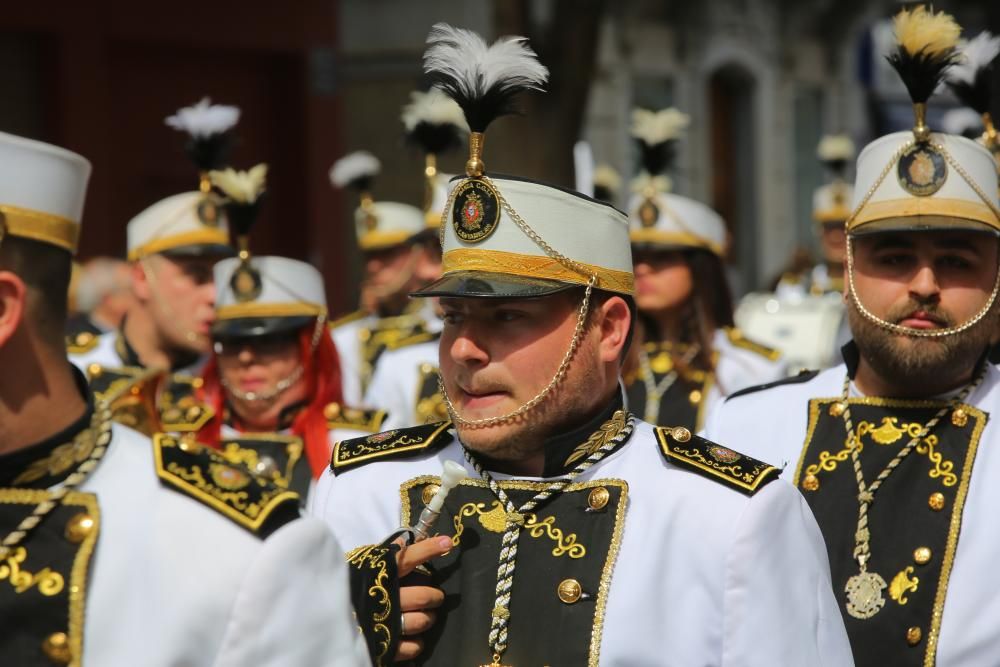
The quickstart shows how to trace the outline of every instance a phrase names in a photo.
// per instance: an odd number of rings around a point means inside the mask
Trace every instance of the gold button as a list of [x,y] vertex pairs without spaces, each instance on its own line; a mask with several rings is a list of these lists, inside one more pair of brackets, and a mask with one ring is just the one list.
[[88,377],[93,378],[97,378],[102,374],[103,370],[101,364],[93,363],[87,366],[87,371]]
[[919,565],[925,565],[932,559],[932,552],[930,548],[926,547],[918,547],[914,552],[914,560]]
[[699,404],[702,399],[702,392],[696,389],[690,392],[689,397],[689,402],[692,404]]
[[968,413],[962,408],[956,408],[951,415],[951,421],[953,425],[960,428],[965,426],[968,421]]
[[165,422],[170,423],[175,423],[181,420],[182,415],[180,410],[175,407],[171,407],[164,411],[162,417]]
[[89,332],[82,332],[77,335],[76,342],[79,345],[86,345],[90,343],[94,339],[94,335]]
[[819,480],[816,475],[811,474],[807,474],[804,478],[802,482],[802,488],[808,491],[815,491],[819,489],[820,484]]
[[195,389],[199,389],[203,386],[204,382],[203,378],[199,377],[192,379],[192,385]]
[[439,490],[440,486],[436,484],[429,484],[423,488],[421,495],[421,499],[425,505],[429,504],[431,500],[434,496]]
[[327,420],[332,420],[336,418],[340,415],[341,409],[338,403],[333,402],[326,405],[324,409],[324,415]]
[[591,490],[588,496],[588,506],[594,510],[600,510],[607,506],[610,499],[610,493],[607,488],[601,486]]
[[202,446],[191,437],[185,437],[180,440],[178,447],[181,451],[193,454],[198,453],[202,450]]
[[560,600],[566,604],[573,604],[581,598],[582,594],[582,588],[579,582],[574,579],[566,579],[561,582],[557,589],[557,593]]
[[63,632],[55,632],[48,636],[42,643],[42,649],[46,656],[55,664],[68,664],[71,660],[71,653],[67,634]]
[[671,430],[671,437],[678,442],[688,442],[691,437],[691,432],[687,428],[683,427],[676,427]]
[[939,492],[935,492],[930,495],[928,501],[929,508],[935,511],[940,511],[944,508],[945,504],[945,498],[943,494]]
[[78,544],[84,541],[93,530],[95,525],[94,519],[88,513],[78,513],[71,518],[67,523],[64,531],[64,535],[67,540],[74,544]]
[[829,408],[829,415],[836,417],[842,416],[846,409],[845,403],[841,402],[836,402],[831,404]]
[[907,629],[906,635],[906,639],[907,643],[911,646],[915,646],[920,643],[922,636],[922,631],[918,626],[913,626]]
[[186,411],[186,416],[189,421],[193,421],[197,419],[201,413],[201,409],[197,406],[193,406]]
[[433,365],[429,363],[425,362],[420,365],[420,370],[422,374],[427,375],[433,373],[435,369]]

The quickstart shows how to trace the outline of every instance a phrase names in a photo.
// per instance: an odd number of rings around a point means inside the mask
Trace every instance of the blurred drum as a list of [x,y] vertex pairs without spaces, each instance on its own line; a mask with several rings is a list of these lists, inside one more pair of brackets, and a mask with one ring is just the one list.
[[734,316],[736,324],[749,337],[781,351],[787,361],[789,372],[793,374],[804,368],[813,369],[827,368],[839,362],[839,349],[850,337],[841,293],[832,293],[781,298],[771,293],[751,293],[744,297],[737,308]]

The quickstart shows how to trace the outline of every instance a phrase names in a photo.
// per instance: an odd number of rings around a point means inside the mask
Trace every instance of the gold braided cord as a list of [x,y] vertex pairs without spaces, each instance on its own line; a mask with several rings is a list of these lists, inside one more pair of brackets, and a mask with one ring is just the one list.
[[859,511],[853,556],[858,562],[862,573],[867,571],[867,563],[870,558],[870,532],[868,528],[868,511],[873,503],[875,494],[882,484],[921,441],[935,428],[942,418],[964,402],[973,391],[979,387],[986,375],[987,365],[982,364],[972,382],[964,387],[948,404],[941,408],[893,458],[879,474],[869,487],[865,484],[860,459],[861,444],[859,436],[855,435],[849,400],[850,376],[845,377],[841,400],[844,407],[843,418],[847,434],[847,441],[855,473],[858,490]]
[[20,522],[18,526],[0,541],[0,561],[4,560],[40,523],[43,519],[65,500],[68,493],[83,483],[97,466],[106,451],[112,437],[112,411],[110,402],[103,400],[96,403],[88,430],[92,432],[95,442],[94,446],[86,460],[81,463],[78,468],[67,477],[61,485],[50,493],[48,499],[38,504],[31,513]]

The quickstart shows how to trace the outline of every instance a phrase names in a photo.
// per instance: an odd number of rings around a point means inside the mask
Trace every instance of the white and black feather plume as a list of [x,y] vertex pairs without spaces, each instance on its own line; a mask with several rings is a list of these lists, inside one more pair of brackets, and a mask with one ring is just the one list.
[[961,57],[950,69],[947,76],[947,84],[963,104],[981,114],[990,112],[991,86],[993,74],[993,64],[1000,50],[1000,37],[994,36],[988,31],[984,31],[960,48]]
[[370,190],[375,178],[380,171],[381,165],[379,160],[368,151],[356,151],[341,158],[334,163],[329,172],[331,183],[338,188],[352,188],[365,193]]
[[670,168],[675,158],[677,141],[682,138],[690,122],[690,116],[672,107],[655,112],[637,108],[632,111],[631,136],[637,140],[641,153],[642,168],[651,176],[662,174]]
[[429,46],[424,55],[424,70],[441,89],[451,97],[461,108],[471,131],[481,133],[498,117],[516,112],[512,101],[518,93],[528,90],[542,90],[548,79],[548,69],[539,62],[535,53],[528,45],[525,37],[514,36],[504,37],[489,45],[475,32],[440,23],[433,26],[427,40]]
[[231,143],[231,135],[229,131],[236,125],[240,117],[240,109],[236,106],[212,104],[210,98],[206,97],[194,105],[180,109],[174,114],[165,119],[165,123],[171,128],[187,133],[189,138],[185,148],[189,156],[201,172],[206,172],[224,167],[228,159],[228,153]]
[[424,153],[438,155],[461,146],[469,130],[463,111],[454,100],[438,88],[433,88],[427,92],[415,91],[411,93],[411,101],[403,108],[401,118],[405,128],[407,141],[419,147]]
[[961,59],[957,47],[961,29],[952,16],[943,12],[935,13],[921,5],[910,9],[904,9],[895,15],[893,22],[896,44],[886,59],[898,73],[914,104],[925,104],[943,79],[945,72]]

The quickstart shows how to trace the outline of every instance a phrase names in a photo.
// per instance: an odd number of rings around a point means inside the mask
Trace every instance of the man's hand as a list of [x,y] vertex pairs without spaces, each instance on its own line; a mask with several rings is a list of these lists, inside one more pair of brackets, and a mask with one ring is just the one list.
[[[415,659],[423,650],[423,642],[419,635],[431,628],[435,620],[435,610],[444,602],[444,593],[439,589],[429,586],[400,586],[400,602],[402,613],[403,634],[395,657],[396,661],[405,661]],[[402,547],[396,555],[399,579],[411,574],[418,566],[446,553],[453,548],[451,538],[446,536],[438,536]]]

